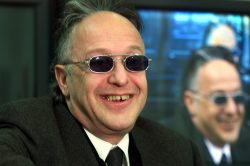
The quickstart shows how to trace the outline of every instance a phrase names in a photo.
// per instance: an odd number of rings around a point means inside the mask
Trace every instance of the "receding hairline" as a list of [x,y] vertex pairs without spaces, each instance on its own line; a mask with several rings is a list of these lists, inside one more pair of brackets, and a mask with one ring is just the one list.
[[[125,20],[122,22],[127,23],[130,25],[140,34],[139,30],[137,28],[129,19],[122,15],[118,13],[112,11],[104,10],[100,10],[102,11],[97,11],[90,14],[85,17],[74,26],[72,31],[74,31],[74,29],[76,29],[79,25],[89,21],[91,19],[99,19],[101,17],[106,17],[104,16],[115,18],[117,18],[121,20]],[[93,22],[93,20],[90,21]]]
[[[237,69],[234,65],[227,61],[222,59],[216,58],[209,61],[200,66],[196,73],[194,82],[193,82],[197,89],[198,88],[199,88],[202,83],[199,82],[202,80],[201,77],[209,77],[213,76],[211,74],[215,73],[223,74],[221,71],[226,72],[222,70],[217,70],[217,69],[222,68],[226,66],[228,70],[227,69],[227,73],[230,72],[230,77],[233,74],[235,76],[236,76],[240,83],[240,76]],[[222,64],[219,66],[213,63],[217,63],[219,62]],[[211,70],[215,72],[206,72],[207,71],[211,71]],[[215,71],[214,67],[217,67]],[[226,73],[223,75],[227,75]],[[232,71],[233,73],[231,73]],[[224,66],[221,66],[222,65]]]
[[[74,42],[76,36],[77,38],[79,30],[78,28],[84,28],[84,30],[86,26],[79,27],[83,24],[88,24],[89,22],[87,21],[91,21],[91,25],[93,21],[94,25],[95,24],[95,20],[91,20],[93,19],[91,18],[98,19],[102,16],[105,17],[105,16],[110,17],[115,17],[119,19],[122,18],[121,20],[125,20],[123,22],[125,21],[125,24],[129,25],[135,31],[139,38],[142,45],[142,49],[140,46],[136,45],[131,45],[131,49],[138,50],[144,53],[145,55],[145,47],[144,42],[142,38],[140,33],[133,23],[128,19],[122,15],[121,15],[118,13],[112,11],[108,11],[102,10],[104,11],[99,11],[92,13],[86,17],[85,17],[80,21],[72,27],[72,29],[70,33],[70,37],[69,42],[71,52],[73,47],[72,42]],[[97,21],[96,21],[97,23],[99,22]],[[82,30],[81,33],[83,32]]]

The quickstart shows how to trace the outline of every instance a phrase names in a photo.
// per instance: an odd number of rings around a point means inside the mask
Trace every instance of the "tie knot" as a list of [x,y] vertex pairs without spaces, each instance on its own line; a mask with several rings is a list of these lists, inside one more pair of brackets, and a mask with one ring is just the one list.
[[108,166],[122,166],[123,158],[123,151],[118,147],[113,148],[115,149],[110,150],[110,151],[105,161],[106,162]]

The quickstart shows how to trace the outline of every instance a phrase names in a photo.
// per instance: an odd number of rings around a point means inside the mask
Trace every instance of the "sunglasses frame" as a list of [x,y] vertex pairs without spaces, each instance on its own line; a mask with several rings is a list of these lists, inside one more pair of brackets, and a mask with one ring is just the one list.
[[[244,104],[250,99],[249,95],[244,92],[240,91],[235,92],[225,93],[217,92],[211,95],[206,95],[202,94],[196,90],[189,90],[198,97],[198,96],[200,97],[204,97],[208,99],[214,104],[218,106],[222,106],[226,104],[228,101],[228,99],[229,97],[233,99],[234,103],[238,105],[239,104]],[[225,97],[225,102],[221,103],[216,102],[216,97]],[[237,102],[235,98],[235,97],[239,97],[240,96],[244,98],[244,101],[242,102]]]
[[[213,94],[210,98],[213,103],[219,106],[225,105],[228,101],[229,96],[231,98],[232,98],[235,104],[245,104],[246,101],[249,100],[249,96],[245,93],[240,91],[240,92],[224,93],[217,93]],[[217,102],[216,101],[216,97],[224,97],[225,99],[225,101],[221,103]],[[237,101],[236,98],[237,97],[242,97],[243,101],[241,102]]]
[[[149,67],[150,63],[152,60],[153,59],[146,57],[148,56],[141,55],[143,54],[137,55],[122,54],[120,55],[97,55],[89,58],[82,61],[72,62],[67,62],[62,64],[64,65],[68,65],[73,64],[77,65],[78,64],[87,65],[89,70],[90,71],[94,73],[100,74],[105,73],[111,72],[113,69],[115,65],[115,61],[118,60],[122,60],[124,68],[128,71],[131,72],[137,72],[146,71]],[[111,66],[110,70],[104,72],[100,72],[92,70],[90,64],[92,59],[93,60],[94,58],[98,58],[99,57],[107,57],[112,59],[113,63],[112,68]],[[129,58],[136,57],[139,56],[147,59],[147,63],[148,63],[147,67],[143,70],[139,71],[130,70],[126,65],[126,60]],[[114,56],[124,56],[123,58],[119,57],[114,58]]]

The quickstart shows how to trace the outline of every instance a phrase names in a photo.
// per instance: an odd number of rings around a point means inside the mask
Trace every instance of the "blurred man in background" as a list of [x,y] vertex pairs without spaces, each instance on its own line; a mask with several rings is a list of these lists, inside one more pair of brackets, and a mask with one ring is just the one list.
[[173,128],[190,138],[198,145],[203,156],[207,164],[212,166],[219,165],[250,166],[250,141],[249,132],[242,127],[245,111],[244,104],[249,98],[247,94],[243,92],[240,77],[230,51],[224,47],[220,46],[209,46],[200,49],[194,52],[189,59],[183,75],[182,86],[182,95],[184,104],[187,109],[178,113],[174,122],[175,124]]

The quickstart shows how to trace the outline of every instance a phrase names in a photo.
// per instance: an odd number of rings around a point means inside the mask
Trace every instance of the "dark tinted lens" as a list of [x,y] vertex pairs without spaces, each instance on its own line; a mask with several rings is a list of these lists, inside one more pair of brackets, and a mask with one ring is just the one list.
[[98,57],[94,57],[90,60],[89,65],[90,69],[95,72],[107,72],[111,70],[113,66],[113,59],[111,57],[105,56],[96,56]]
[[235,102],[235,103],[240,104],[244,104],[246,99],[244,95],[239,95],[241,94],[234,96],[233,98]]
[[138,71],[143,71],[147,69],[149,64],[148,65],[149,61],[148,63],[148,58],[144,56],[140,56],[134,55],[136,56],[131,56],[127,57],[125,61],[125,65],[128,70],[137,72]]
[[227,101],[227,96],[223,95],[218,95],[220,96],[215,96],[214,99],[214,103],[218,105],[222,105],[226,103]]

